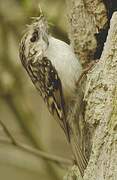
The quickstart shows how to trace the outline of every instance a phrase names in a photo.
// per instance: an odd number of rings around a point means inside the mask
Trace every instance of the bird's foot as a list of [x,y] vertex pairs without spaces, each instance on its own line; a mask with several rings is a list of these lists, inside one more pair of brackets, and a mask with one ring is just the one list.
[[98,61],[99,63],[99,59],[98,59],[94,61],[93,61],[87,65],[87,66],[83,71],[80,76],[77,82],[76,81],[76,86],[78,86],[80,82],[83,78],[83,77],[87,75],[87,74]]

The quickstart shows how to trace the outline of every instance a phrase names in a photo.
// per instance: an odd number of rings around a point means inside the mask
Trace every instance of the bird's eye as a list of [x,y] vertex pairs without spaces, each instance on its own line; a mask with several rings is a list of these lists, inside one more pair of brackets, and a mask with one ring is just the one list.
[[31,42],[35,42],[38,38],[38,31],[34,31],[30,40]]

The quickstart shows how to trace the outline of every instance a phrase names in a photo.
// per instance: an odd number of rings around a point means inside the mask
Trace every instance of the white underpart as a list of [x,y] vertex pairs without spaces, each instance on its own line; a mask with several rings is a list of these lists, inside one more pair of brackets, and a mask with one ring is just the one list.
[[62,41],[52,37],[49,37],[49,46],[46,52],[46,55],[56,69],[61,80],[62,84],[63,91],[65,98],[72,97],[74,93],[76,87],[76,83],[80,76],[82,71],[82,68],[72,49],[69,45]]

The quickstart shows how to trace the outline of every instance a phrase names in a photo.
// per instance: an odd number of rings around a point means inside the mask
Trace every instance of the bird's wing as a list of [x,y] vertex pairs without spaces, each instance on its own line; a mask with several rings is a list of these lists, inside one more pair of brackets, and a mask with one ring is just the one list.
[[50,60],[45,57],[43,59],[38,61],[38,60],[34,63],[31,61],[29,61],[27,66],[26,69],[33,83],[40,93],[48,107],[49,110],[51,114],[58,117],[59,123],[60,125],[63,129],[66,135],[68,140],[70,141],[69,134],[69,129],[68,124],[66,120],[65,109],[65,104],[62,90],[62,86],[61,81],[55,68],[52,64]]

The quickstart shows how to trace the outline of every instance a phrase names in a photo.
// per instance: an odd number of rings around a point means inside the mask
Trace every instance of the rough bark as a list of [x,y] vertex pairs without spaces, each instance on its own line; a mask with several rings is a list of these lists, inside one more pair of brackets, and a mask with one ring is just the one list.
[[[85,116],[85,131],[86,133],[84,137],[86,151],[89,158],[89,162],[83,177],[84,180],[113,180],[117,179],[117,124],[117,44],[117,13],[114,13],[110,24],[110,28],[106,42],[100,60],[88,74],[87,77],[85,89],[84,99],[86,103]],[[70,36],[71,42],[74,48],[81,59],[81,62],[87,62],[87,58],[92,59],[90,55],[93,54],[96,48],[96,41],[95,37],[96,27],[101,28],[106,24],[107,20],[105,7],[102,1],[85,1],[85,6],[82,0],[77,1],[77,0],[68,1],[66,1],[70,3],[69,7],[71,7],[69,22],[70,24]],[[72,169],[68,173],[65,178],[65,180],[71,180],[75,178],[79,180],[82,179],[79,175],[79,172],[76,167],[72,167]],[[81,33],[83,31],[83,27],[86,27],[85,32]],[[90,13],[86,8],[90,9]],[[95,19],[95,21],[91,21],[91,19]],[[74,17],[76,21],[74,24],[74,19]],[[80,37],[77,37],[79,33]],[[94,13],[91,14],[91,12],[96,12]],[[82,8],[82,13],[80,12]],[[85,14],[88,13],[88,16]]]
[[94,54],[96,50],[97,46],[96,36],[95,35],[106,25],[107,21],[107,14],[104,3],[103,4],[102,0],[94,0],[96,1],[90,0],[66,0],[68,9],[68,23],[69,29],[68,27],[69,32],[69,36],[71,43],[74,48],[75,53],[77,54],[80,59],[81,63],[84,64],[90,61],[94,58]]
[[87,103],[85,114],[85,120],[89,128],[90,134],[91,136],[90,143],[92,146],[90,158],[89,162],[84,178],[86,180],[90,179],[91,180],[99,179],[102,180],[104,179],[109,180],[113,180],[117,179],[117,122],[117,45],[116,47],[117,39],[117,13],[114,14],[111,20],[110,28],[105,46],[100,60],[89,74],[88,74],[86,87],[85,92],[85,96],[84,98]]

